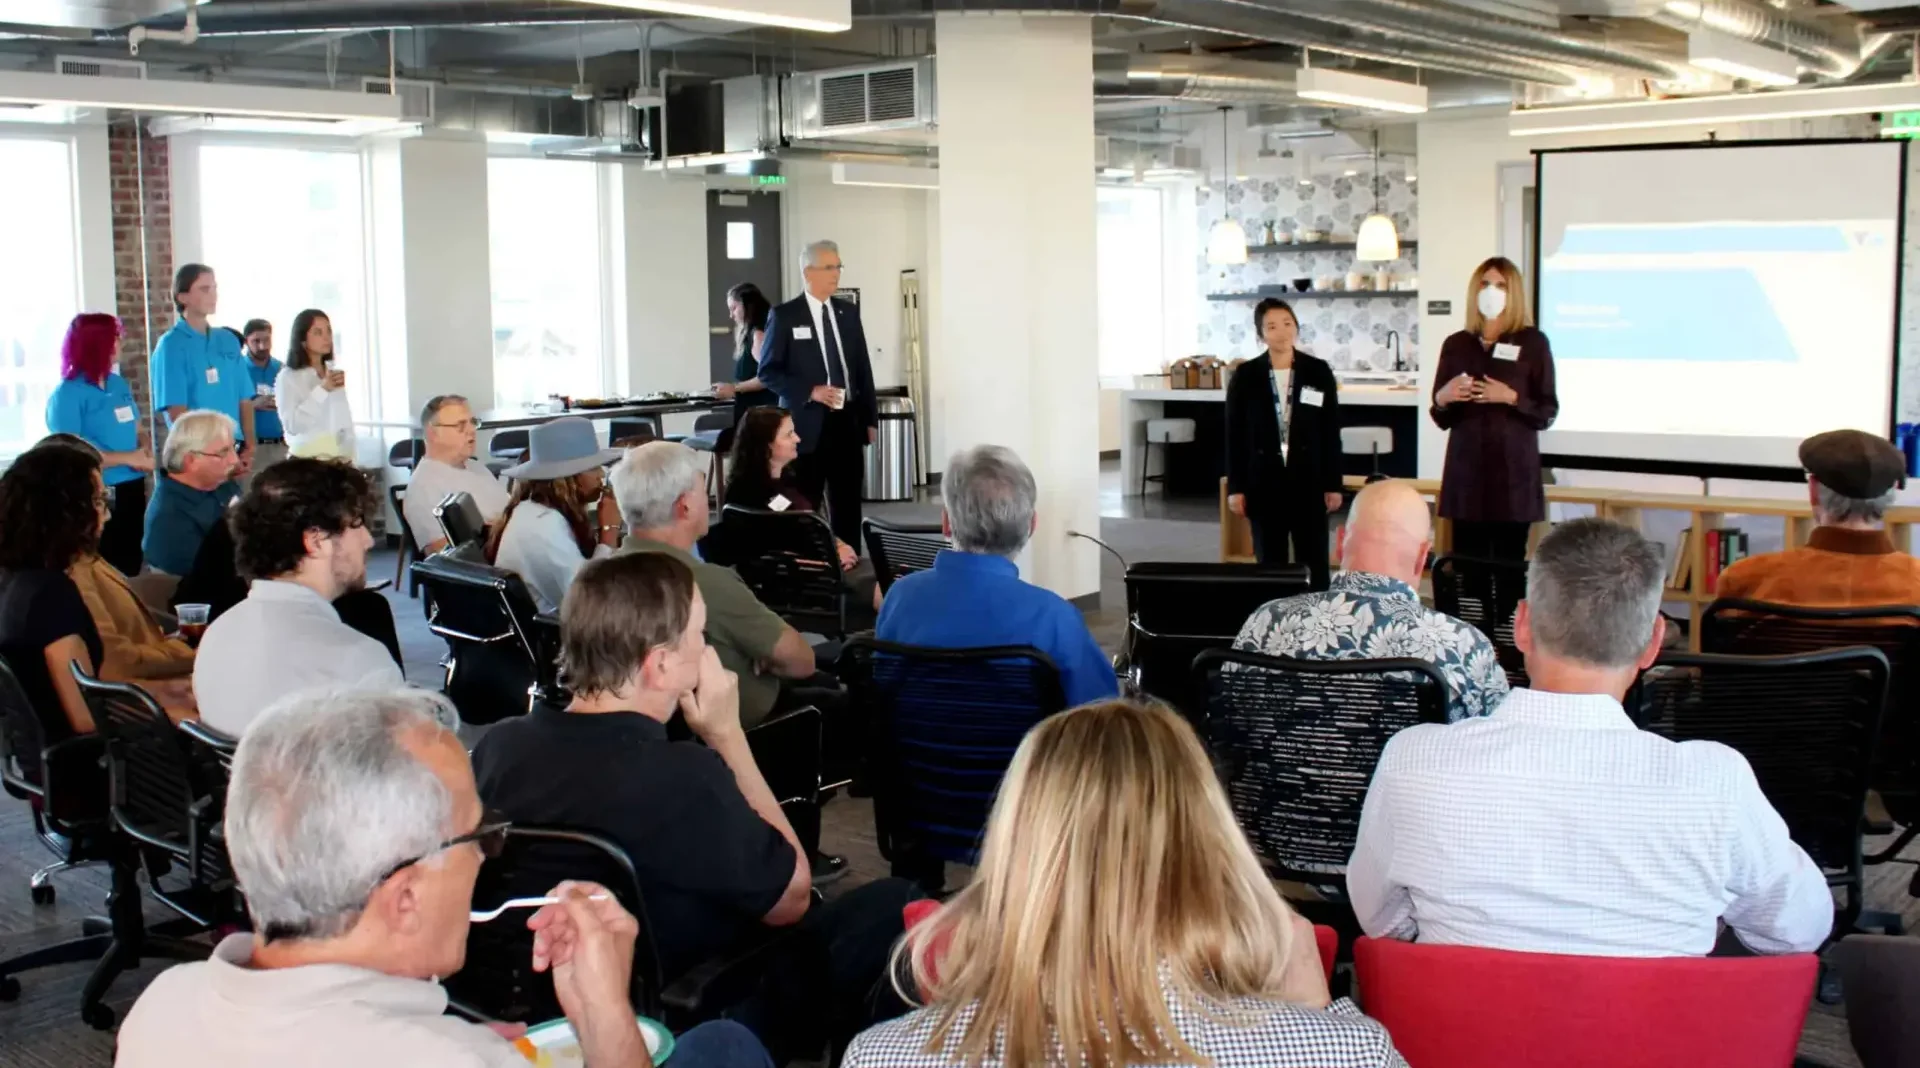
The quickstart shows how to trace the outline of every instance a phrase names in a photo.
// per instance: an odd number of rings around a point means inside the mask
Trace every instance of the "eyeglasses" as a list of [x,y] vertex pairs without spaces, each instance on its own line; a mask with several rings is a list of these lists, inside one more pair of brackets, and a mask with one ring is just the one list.
[[473,831],[444,841],[432,850],[399,863],[385,872],[374,885],[383,884],[401,871],[443,851],[471,842],[477,845],[484,860],[496,859],[503,852],[507,834],[513,824],[497,812],[488,811],[483,814],[480,824]]
[[427,425],[434,427],[462,431],[479,428],[480,424],[477,419],[467,419],[458,422],[448,423],[436,422]]
[[103,491],[94,495],[93,499],[96,509],[101,510],[111,510],[112,498],[110,494]]
[[805,269],[831,272],[839,272],[844,270],[844,264],[832,264],[834,265],[816,266],[810,266]]
[[236,446],[230,444],[222,449],[213,451],[203,450],[190,450],[194,454],[216,459],[238,456]]

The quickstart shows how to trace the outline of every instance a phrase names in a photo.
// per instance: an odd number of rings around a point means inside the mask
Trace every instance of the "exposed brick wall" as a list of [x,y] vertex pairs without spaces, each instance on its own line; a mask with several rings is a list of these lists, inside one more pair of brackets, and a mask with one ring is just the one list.
[[[127,379],[143,414],[152,415],[148,376],[148,358],[151,347],[173,322],[174,314],[170,289],[173,270],[171,203],[168,140],[149,136],[132,116],[116,112],[108,128],[112,195],[112,222],[117,308],[125,332],[119,355],[121,375]],[[144,243],[146,300],[143,305],[143,237]]]

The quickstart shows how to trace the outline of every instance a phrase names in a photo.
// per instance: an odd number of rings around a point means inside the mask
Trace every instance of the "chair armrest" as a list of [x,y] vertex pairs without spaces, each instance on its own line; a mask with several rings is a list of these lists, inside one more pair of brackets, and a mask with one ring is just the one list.
[[668,984],[661,992],[660,1001],[667,1009],[684,1016],[696,1018],[706,1014],[709,1007],[734,1005],[754,991],[775,954],[795,932],[782,929],[769,931],[768,937],[734,953],[720,955],[702,962]]
[[44,813],[55,822],[75,822],[106,819],[109,811],[109,788],[104,759],[106,750],[104,737],[96,734],[78,736],[59,742],[43,751],[40,791]]
[[493,1018],[455,999],[449,998],[445,1014],[457,1017],[478,1024],[485,1024],[495,1022]]
[[364,587],[367,591],[376,592],[382,591],[392,587],[394,582],[390,579],[383,579],[376,582],[369,584]]
[[213,730],[197,719],[189,719],[179,723],[179,729],[197,743],[229,755],[237,748],[238,740],[227,736]]

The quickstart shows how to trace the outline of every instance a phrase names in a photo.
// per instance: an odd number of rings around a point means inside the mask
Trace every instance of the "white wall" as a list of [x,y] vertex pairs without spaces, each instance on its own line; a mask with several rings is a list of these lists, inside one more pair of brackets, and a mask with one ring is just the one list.
[[825,167],[789,170],[797,178],[783,190],[784,299],[802,291],[799,257],[807,243],[821,238],[836,241],[846,268],[840,284],[861,290],[861,317],[867,336],[876,387],[905,385],[900,278],[902,270],[925,271],[927,264],[927,191],[918,189],[834,185]]
[[404,284],[405,347],[409,411],[416,412],[431,396],[451,392],[465,395],[484,411],[493,399],[493,344],[488,207],[487,145],[480,137],[437,134],[398,142]]

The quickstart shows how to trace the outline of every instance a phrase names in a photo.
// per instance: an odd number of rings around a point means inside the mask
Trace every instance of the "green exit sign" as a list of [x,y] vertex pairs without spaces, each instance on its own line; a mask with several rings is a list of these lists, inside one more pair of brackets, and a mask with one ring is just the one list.
[[[787,178],[783,175],[756,175],[755,179],[757,186],[780,186],[786,184]],[[1916,127],[1915,133],[1920,133],[1920,127]]]
[[1882,114],[1881,137],[1906,138],[1920,137],[1920,110],[1910,110]]

